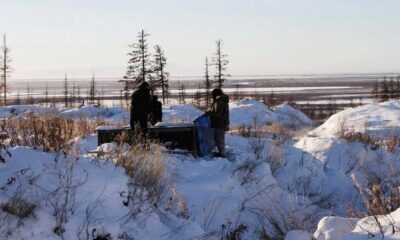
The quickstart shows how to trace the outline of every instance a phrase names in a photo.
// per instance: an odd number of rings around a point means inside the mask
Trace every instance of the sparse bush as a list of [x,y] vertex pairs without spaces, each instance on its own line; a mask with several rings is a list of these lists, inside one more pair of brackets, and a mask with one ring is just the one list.
[[248,226],[242,223],[236,226],[233,226],[231,221],[227,221],[227,222],[221,225],[221,235],[220,239],[223,240],[241,240],[243,235],[247,230]]
[[263,161],[264,160],[259,159],[247,158],[243,163],[238,166],[237,166],[233,172],[233,174],[237,174],[240,176],[241,180],[241,185],[245,185],[250,183],[257,179],[257,178],[254,174],[254,173],[257,168]]
[[3,204],[0,205],[0,209],[4,211],[21,219],[27,218],[33,214],[34,210],[36,207],[36,205],[25,200],[20,198],[11,198],[7,203]]
[[269,149],[269,151],[267,157],[267,163],[269,164],[272,174],[275,175],[277,171],[281,168],[286,165],[287,159],[288,158],[284,155],[283,150],[280,146],[274,145]]
[[144,213],[151,212],[153,207],[159,207],[167,189],[168,182],[164,174],[165,166],[162,158],[161,147],[151,140],[143,136],[137,132],[133,132],[132,143],[131,149],[126,154],[122,154],[116,163],[124,168],[129,178],[127,185],[128,185],[128,192],[121,192],[120,194],[124,199],[123,204],[128,207],[129,207],[130,211],[127,217],[126,221],[137,216],[140,213]]
[[[366,216],[371,216],[374,220],[375,226],[379,231],[383,239],[384,238],[383,223],[382,221],[390,226],[392,230],[392,234],[400,230],[396,225],[395,220],[391,217],[391,213],[400,207],[400,191],[399,187],[400,185],[397,178],[391,178],[386,181],[380,181],[377,183],[372,183],[367,186],[363,186],[353,174],[352,178],[363,199],[367,212]],[[372,235],[374,234],[368,233]]]
[[261,138],[266,139],[270,139],[275,140],[281,144],[290,139],[295,135],[295,131],[294,131],[289,127],[280,125],[275,123],[268,125],[260,125],[256,123],[252,125],[241,125],[235,128],[231,129],[229,133],[234,135],[238,135],[243,137],[250,138],[260,139]]
[[88,173],[86,171],[83,178],[79,179],[74,175],[76,163],[79,159],[79,157],[71,155],[62,154],[56,157],[55,161],[58,166],[56,175],[57,173],[59,181],[56,188],[48,194],[47,202],[49,203],[53,210],[53,214],[56,221],[56,225],[54,231],[56,234],[61,236],[65,230],[63,226],[68,220],[70,215],[74,215],[77,207],[76,196],[77,189],[81,186],[86,182],[88,177]]
[[358,142],[363,144],[365,148],[369,147],[372,150],[376,150],[380,147],[386,148],[390,152],[394,153],[398,150],[400,141],[397,135],[393,134],[392,136],[380,137],[374,137],[368,134],[366,130],[362,132],[357,131],[357,132],[352,131],[347,125],[346,121],[342,120],[338,131],[336,134],[339,138],[347,141],[348,142]]

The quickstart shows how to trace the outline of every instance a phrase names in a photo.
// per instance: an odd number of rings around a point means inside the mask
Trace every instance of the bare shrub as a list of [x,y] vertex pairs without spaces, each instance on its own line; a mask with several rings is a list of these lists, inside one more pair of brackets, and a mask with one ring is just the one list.
[[242,239],[243,234],[247,231],[248,226],[242,223],[235,226],[233,225],[231,221],[228,220],[227,222],[221,225],[221,229],[220,238],[222,240],[238,240]]
[[139,132],[133,132],[133,139],[131,148],[129,152],[120,156],[116,163],[124,168],[129,178],[127,185],[128,185],[128,192],[121,192],[120,195],[125,199],[122,203],[130,209],[129,214],[127,215],[126,222],[135,217],[140,213],[152,212],[152,207],[158,207],[167,189],[168,182],[165,176],[164,177],[165,165],[162,156],[161,147],[148,138],[144,137]]
[[90,239],[91,235],[90,230],[89,230],[92,225],[96,223],[97,223],[98,219],[95,217],[101,206],[102,200],[101,198],[103,193],[95,200],[95,201],[87,205],[86,209],[85,210],[85,216],[82,222],[77,231],[77,237],[80,239]]
[[391,213],[392,212],[400,207],[400,194],[399,183],[396,179],[394,182],[392,177],[389,181],[381,181],[378,183],[372,183],[367,186],[363,186],[353,174],[352,178],[363,199],[367,212],[366,216],[372,216],[373,220],[383,239],[385,237],[384,235],[383,226],[386,222],[391,228],[393,234],[400,230],[396,225],[396,221],[392,218]]
[[385,141],[384,142],[386,147],[390,152],[395,153],[399,147],[399,137],[396,135],[392,135],[394,136],[388,137],[389,138]]
[[76,177],[75,172],[75,166],[80,157],[75,157],[70,155],[62,154],[56,157],[56,163],[60,166],[57,168],[58,172],[56,174],[58,175],[59,183],[57,183],[57,187],[48,194],[48,198],[47,200],[53,210],[53,214],[56,221],[56,225],[54,231],[56,234],[61,236],[65,230],[63,226],[68,220],[70,215],[74,215],[77,207],[76,196],[77,189],[81,186],[86,182],[88,177],[88,173],[86,171],[84,177],[80,179]]
[[274,139],[278,141],[279,143],[283,143],[287,140],[293,138],[293,137],[295,134],[295,133],[290,126],[283,126],[276,123],[272,123],[272,124],[267,126],[267,132],[271,134],[272,134],[273,138]]
[[7,203],[0,205],[0,209],[6,212],[19,218],[19,219],[23,219],[28,217],[32,215],[34,210],[36,207],[36,205],[25,200],[20,198],[15,198],[15,197],[10,199]]
[[35,217],[35,209],[40,206],[40,200],[33,196],[31,191],[35,182],[41,175],[35,175],[33,171],[29,168],[24,168],[17,171],[7,179],[3,185],[0,185],[0,239],[7,239],[11,236],[13,231],[22,225],[25,219]]
[[202,226],[205,231],[208,232],[211,224],[212,224],[216,216],[221,205],[221,202],[216,199],[213,199],[211,202],[211,206],[208,208],[206,208],[203,204],[202,209],[203,224]]
[[358,131],[357,132],[353,131],[349,128],[345,118],[339,122],[339,128],[336,134],[339,138],[347,141],[348,142],[358,142],[363,144],[365,148],[368,147],[373,150],[377,150],[380,147],[386,148],[389,152],[395,153],[399,149],[400,143],[399,138],[394,131],[393,135],[382,137],[374,137],[368,134],[365,128],[362,132]]
[[0,140],[0,162],[6,162],[6,157],[10,157],[11,155],[12,154],[8,151],[7,146],[5,143],[5,140],[9,137],[9,133],[8,132],[5,128],[5,120],[3,120],[3,124],[1,125]]
[[275,175],[278,170],[286,165],[287,159],[287,158],[283,151],[282,147],[275,144],[274,146],[273,144],[269,150],[267,157],[267,163],[269,164],[272,174]]
[[257,179],[257,176],[254,175],[254,173],[257,168],[263,161],[264,160],[259,159],[247,158],[244,162],[239,165],[234,169],[233,174],[238,174],[241,179],[241,184],[242,186],[250,183]]
[[237,135],[248,138],[267,138],[271,139],[278,140],[281,142],[285,142],[287,140],[291,138],[295,135],[295,131],[294,131],[289,127],[280,125],[276,123],[274,123],[267,125],[261,125],[256,123],[258,122],[256,122],[252,125],[246,125],[242,124],[235,128],[232,128],[229,133],[235,135]]

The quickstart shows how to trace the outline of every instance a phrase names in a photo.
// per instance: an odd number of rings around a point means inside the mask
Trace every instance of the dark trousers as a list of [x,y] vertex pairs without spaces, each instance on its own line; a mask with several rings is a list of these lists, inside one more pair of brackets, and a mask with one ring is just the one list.
[[214,131],[214,138],[216,145],[218,149],[218,153],[224,155],[225,153],[225,132],[227,132],[223,129],[215,128]]

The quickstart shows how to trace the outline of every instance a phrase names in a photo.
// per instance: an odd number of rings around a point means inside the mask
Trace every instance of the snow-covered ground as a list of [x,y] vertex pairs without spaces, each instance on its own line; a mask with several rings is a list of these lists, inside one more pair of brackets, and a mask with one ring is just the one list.
[[[94,133],[75,140],[78,154],[51,153],[22,146],[7,147],[10,156],[2,152],[6,160],[0,164],[0,239],[60,239],[60,234],[65,239],[112,239],[257,239],[261,238],[312,239],[372,239],[381,239],[381,230],[387,239],[399,239],[400,215],[399,210],[383,216],[360,218],[346,218],[350,210],[364,215],[368,214],[360,188],[369,186],[379,179],[381,183],[398,182],[400,169],[398,147],[391,151],[383,146],[373,146],[360,142],[341,139],[338,133],[342,130],[362,132],[380,138],[397,136],[400,125],[400,103],[392,102],[366,105],[335,114],[322,125],[306,134],[298,140],[287,140],[230,135],[226,136],[227,158],[195,158],[189,155],[166,153],[162,146],[150,152],[147,158],[160,158],[165,168],[162,173],[162,179],[168,189],[155,205],[146,200],[134,217],[130,218],[131,209],[127,195],[131,181],[124,168],[114,163],[116,159],[128,156],[129,146],[118,147],[114,142],[97,147],[97,137]],[[300,131],[313,125],[312,121],[302,113],[284,104],[269,110],[262,102],[250,100],[229,103],[231,127],[276,124]],[[90,107],[75,109],[52,109],[36,106],[0,107],[0,116],[6,118],[13,114],[20,117],[28,113],[41,114],[52,113],[71,118],[83,117],[127,124],[129,120],[129,114],[121,109],[115,108],[105,109]],[[193,107],[175,105],[164,107],[164,122],[191,122],[204,112]],[[16,199],[24,206],[34,205],[33,213],[25,218],[19,218],[9,212]],[[88,153],[95,150],[110,153],[109,157],[98,157]]]
[[249,126],[254,125],[263,125],[275,123],[281,125],[291,127],[291,126],[299,128],[312,125],[312,121],[305,115],[301,112],[292,108],[289,105],[283,104],[276,107],[272,110],[265,106],[262,102],[254,100],[240,100],[242,101],[233,102],[229,104],[230,110],[230,122],[232,127],[243,125]]

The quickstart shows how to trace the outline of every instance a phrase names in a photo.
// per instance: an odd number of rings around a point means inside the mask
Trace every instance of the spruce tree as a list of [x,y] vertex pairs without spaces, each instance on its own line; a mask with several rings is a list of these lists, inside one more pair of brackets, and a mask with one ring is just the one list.
[[184,104],[186,103],[185,98],[186,100],[185,86],[178,81],[178,96],[179,104]]
[[45,103],[47,106],[48,100],[48,84],[46,80],[45,87]]
[[209,64],[207,56],[205,59],[205,67],[204,72],[205,70],[204,81],[204,90],[205,88],[204,97],[205,107],[208,109],[210,107],[211,103],[211,83],[209,73]]
[[136,89],[142,82],[146,82],[148,76],[151,72],[151,67],[150,54],[148,49],[147,38],[149,35],[143,30],[137,35],[138,41],[130,46],[132,49],[128,55],[130,58],[128,62],[128,67],[124,79],[128,84],[127,86],[128,90]]
[[64,92],[63,90],[64,98],[64,106],[67,107],[68,107],[69,99],[68,95],[69,95],[68,85],[68,81],[67,74],[65,74],[64,79]]
[[169,94],[169,81],[168,76],[169,78],[169,73],[165,71],[166,63],[166,59],[164,51],[159,45],[157,45],[153,48],[155,49],[154,62],[154,66],[153,70],[154,76],[153,82],[151,85],[152,89],[154,90],[160,87],[161,87],[161,90],[163,102],[164,105],[166,99]]
[[386,76],[384,76],[384,80],[382,81],[381,86],[380,96],[382,101],[387,101],[389,98],[389,89],[388,84],[386,78]]
[[8,90],[7,83],[8,79],[12,71],[12,69],[10,65],[11,59],[9,55],[10,51],[11,51],[8,47],[6,41],[6,36],[7,35],[3,34],[3,44],[1,49],[0,60],[0,79],[2,82],[1,90],[3,93],[3,101],[4,105],[7,105],[7,88]]
[[16,105],[20,105],[20,91],[18,87],[17,92],[16,101]]
[[95,103],[96,91],[96,87],[95,78],[93,74],[90,84],[89,93],[89,100],[88,104],[90,105],[94,105]]
[[29,83],[27,85],[27,101],[26,99],[27,104],[33,104],[34,102],[34,100],[31,94],[31,91]]
[[395,90],[396,92],[395,86],[394,77],[391,77],[389,83],[388,82],[388,87],[389,99],[391,99],[395,98],[395,93],[396,95]]
[[379,92],[379,84],[378,80],[376,80],[373,86],[372,95],[373,93],[374,99],[379,100],[380,95]]
[[75,107],[76,105],[76,82],[74,81],[72,86],[72,90],[70,96],[70,105],[71,107]]
[[400,76],[397,76],[396,81],[396,99],[400,98]]
[[237,85],[236,83],[235,88],[236,89],[234,94],[234,98],[237,102],[240,98],[240,96],[239,87],[240,87],[238,83]]
[[195,93],[193,97],[193,105],[198,108],[201,108],[202,106],[202,93],[200,85],[199,84],[198,88]]
[[214,81],[216,85],[216,87],[222,89],[224,81],[226,81],[226,77],[230,75],[228,74],[227,73],[227,66],[229,62],[226,54],[223,54],[222,49],[222,41],[217,39],[216,44],[216,51],[213,60],[213,64],[215,67],[216,73],[214,76]]
[[[77,100],[79,104],[79,107],[83,105],[81,105],[82,103],[81,94],[81,90],[79,82],[78,81],[77,88]],[[84,101],[83,104],[84,106]]]

